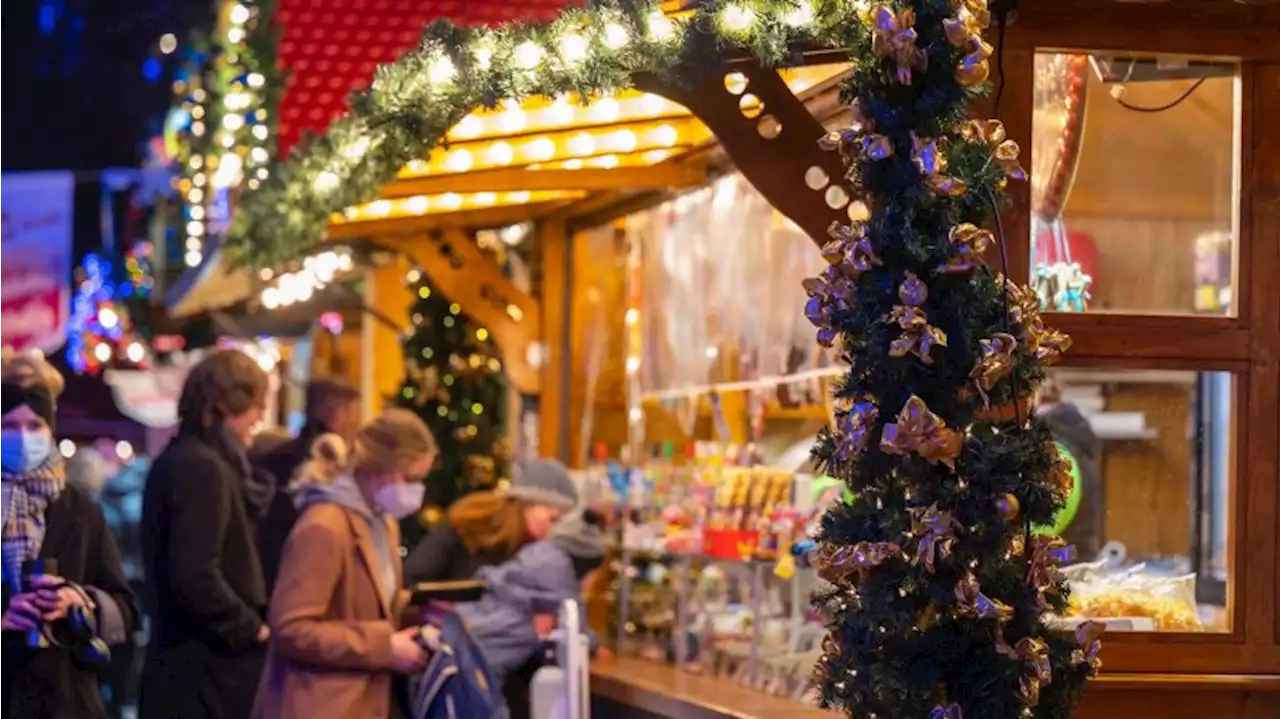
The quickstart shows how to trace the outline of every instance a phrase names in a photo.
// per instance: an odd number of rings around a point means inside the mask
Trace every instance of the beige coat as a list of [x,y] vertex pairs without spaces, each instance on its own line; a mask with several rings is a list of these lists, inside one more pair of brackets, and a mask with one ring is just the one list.
[[[391,635],[397,630],[408,592],[398,591],[390,605],[381,586],[379,563],[366,518],[337,504],[318,504],[306,509],[287,539],[269,612],[270,648],[253,713],[255,719],[309,719],[323,717],[359,719],[382,719],[392,715],[392,664]],[[386,518],[398,586],[403,582],[397,524]]]

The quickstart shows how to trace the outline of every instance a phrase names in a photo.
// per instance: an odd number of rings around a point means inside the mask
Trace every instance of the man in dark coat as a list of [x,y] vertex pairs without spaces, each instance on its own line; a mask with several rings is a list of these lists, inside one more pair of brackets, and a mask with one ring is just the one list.
[[204,359],[189,373],[179,401],[180,432],[154,461],[144,491],[141,530],[149,609],[154,621],[143,674],[140,708],[141,719],[245,719],[250,715],[259,680],[269,632],[264,620],[267,597],[256,545],[255,522],[270,505],[273,487],[256,479],[244,454],[254,427],[262,418],[269,378],[249,356],[236,350],[223,350]]
[[332,433],[340,435],[349,445],[359,427],[360,411],[360,392],[341,379],[317,378],[308,384],[306,391],[306,422],[298,436],[252,458],[253,464],[273,476],[278,489],[266,514],[259,523],[259,546],[268,595],[274,586],[285,541],[298,517],[289,485],[298,468],[309,458],[311,446],[315,439],[323,434]]

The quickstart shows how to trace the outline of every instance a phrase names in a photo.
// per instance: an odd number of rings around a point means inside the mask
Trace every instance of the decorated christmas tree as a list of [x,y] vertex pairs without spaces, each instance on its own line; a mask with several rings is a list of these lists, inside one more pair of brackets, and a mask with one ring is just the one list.
[[985,91],[993,48],[981,37],[992,21],[986,0],[913,0],[872,6],[851,36],[855,69],[846,89],[856,117],[852,127],[825,137],[822,144],[846,158],[849,182],[870,209],[868,220],[835,227],[823,253],[831,265],[821,276],[805,281],[810,297],[806,310],[824,344],[840,343],[850,370],[839,388],[836,426],[815,448],[817,460],[855,494],[825,515],[815,561],[830,586],[816,597],[829,618],[829,633],[817,672],[822,701],[861,719],[1002,719],[1067,717],[1098,662],[1100,626],[1049,624],[1046,617],[1065,608],[1068,593],[1058,566],[1072,554],[1061,540],[1032,530],[1051,523],[1071,492],[1069,469],[1059,457],[1048,430],[1030,411],[1030,398],[1050,362],[1069,346],[1069,338],[1041,323],[1036,293],[1005,280],[1006,268],[990,269],[983,258],[1003,258],[998,215],[1007,183],[1024,181],[1018,149],[998,121],[967,119],[967,104]]
[[410,313],[412,328],[404,341],[405,380],[396,402],[418,413],[428,425],[440,446],[439,463],[427,479],[427,509],[446,506],[469,491],[491,488],[505,475],[511,455],[511,445],[506,436],[507,386],[497,350],[488,330],[469,318],[461,306],[437,291],[421,271],[414,269],[406,279],[416,299]]

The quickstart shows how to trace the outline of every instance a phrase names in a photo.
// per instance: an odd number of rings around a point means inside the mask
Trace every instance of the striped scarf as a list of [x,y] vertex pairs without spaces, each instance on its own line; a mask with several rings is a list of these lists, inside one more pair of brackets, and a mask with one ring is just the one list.
[[8,584],[19,581],[23,563],[39,556],[46,529],[45,513],[48,506],[57,499],[65,486],[66,478],[65,467],[60,453],[55,450],[41,465],[26,473],[2,476],[3,510],[2,552],[4,581]]

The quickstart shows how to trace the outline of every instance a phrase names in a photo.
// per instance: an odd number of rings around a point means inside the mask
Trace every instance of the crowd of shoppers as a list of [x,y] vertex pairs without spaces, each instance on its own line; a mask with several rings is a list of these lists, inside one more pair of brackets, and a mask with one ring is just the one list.
[[[436,443],[419,416],[394,408],[360,427],[358,392],[340,381],[318,380],[307,389],[307,421],[299,436],[253,445],[265,411],[269,380],[254,360],[236,350],[214,352],[190,370],[178,404],[179,431],[151,465],[144,487],[139,535],[144,573],[141,603],[152,625],[142,673],[139,715],[142,719],[350,716],[394,717],[407,703],[396,694],[431,665],[432,643],[423,639],[424,610],[410,606],[408,588],[420,582],[477,578],[485,582],[484,596],[475,606],[434,606],[469,623],[485,658],[506,678],[510,717],[527,717],[527,687],[560,600],[580,598],[579,586],[603,559],[599,516],[577,511],[577,492],[567,470],[558,461],[531,461],[506,490],[475,493],[459,501],[403,562],[398,521],[421,510],[425,478],[438,459]],[[61,455],[54,447],[53,428],[61,377],[41,356],[5,354],[3,375],[4,599],[4,717],[107,717],[95,671],[139,627],[141,614],[100,508],[82,488],[68,483]]]

